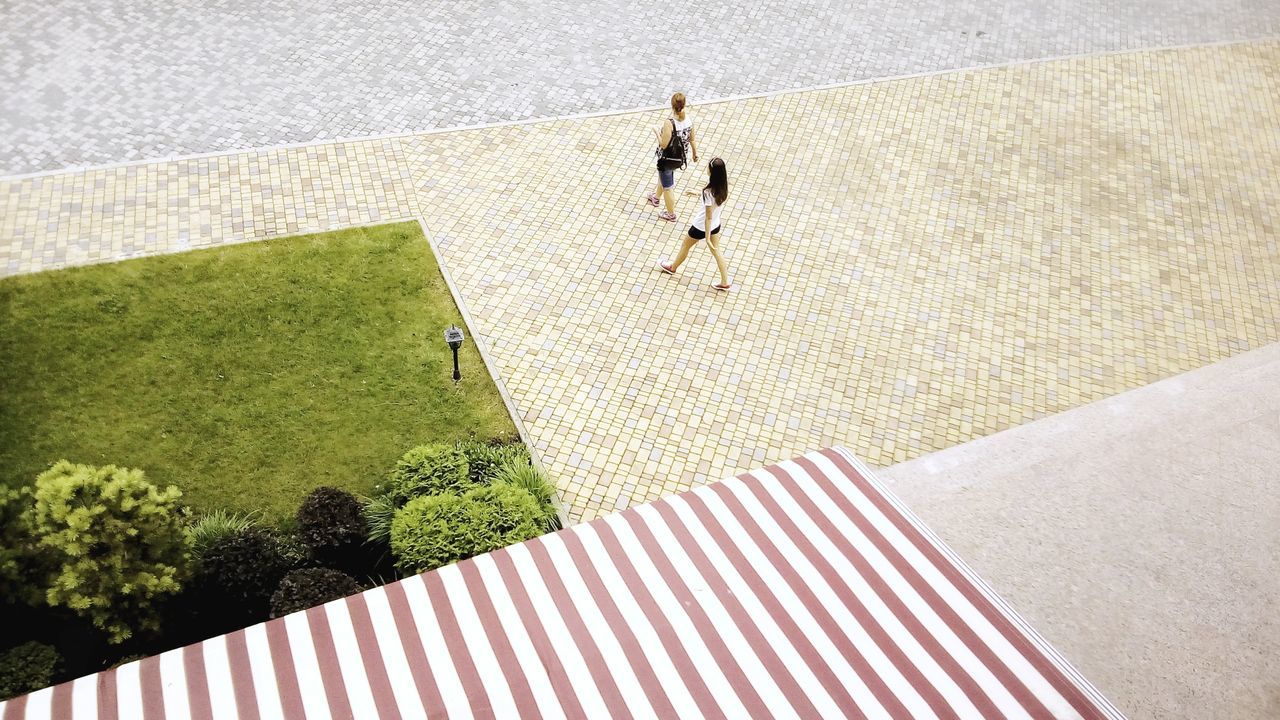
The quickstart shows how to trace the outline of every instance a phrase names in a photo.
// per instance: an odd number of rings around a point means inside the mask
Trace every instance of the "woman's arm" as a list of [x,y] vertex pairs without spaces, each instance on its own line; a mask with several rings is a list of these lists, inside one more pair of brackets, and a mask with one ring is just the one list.
[[660,148],[665,148],[670,144],[673,125],[668,122],[664,122],[660,127],[655,129],[655,133]]
[[689,141],[692,152],[693,160],[696,164],[699,160],[697,147],[695,133],[695,128],[691,126],[689,134]]
[[711,225],[713,212],[712,206],[705,204],[706,199],[704,194],[705,225],[705,236],[709,239],[711,236],[714,229]]

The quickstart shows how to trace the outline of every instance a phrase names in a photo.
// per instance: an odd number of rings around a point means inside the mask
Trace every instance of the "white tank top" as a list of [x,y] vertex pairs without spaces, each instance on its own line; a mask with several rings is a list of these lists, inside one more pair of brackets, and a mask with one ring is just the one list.
[[693,227],[705,233],[708,229],[704,226],[706,221],[706,208],[710,207],[712,212],[711,223],[712,230],[721,226],[721,214],[722,206],[716,204],[714,196],[710,190],[703,190],[703,199],[704,207],[693,212]]
[[686,148],[688,148],[690,135],[692,128],[692,123],[689,115],[686,111],[685,119],[681,120],[672,115],[671,118],[674,124],[676,133],[678,134]]

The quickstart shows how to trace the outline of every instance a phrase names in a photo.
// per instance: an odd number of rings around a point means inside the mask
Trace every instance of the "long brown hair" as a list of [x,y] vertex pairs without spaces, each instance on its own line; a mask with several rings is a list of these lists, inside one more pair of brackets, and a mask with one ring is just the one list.
[[704,188],[704,192],[711,191],[717,205],[723,205],[728,197],[728,190],[727,169],[723,159],[716,157],[709,162],[709,182]]

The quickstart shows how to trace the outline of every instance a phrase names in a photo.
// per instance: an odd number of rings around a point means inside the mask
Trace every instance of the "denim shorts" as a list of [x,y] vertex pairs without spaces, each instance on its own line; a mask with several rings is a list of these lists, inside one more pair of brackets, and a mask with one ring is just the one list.
[[664,189],[671,189],[674,185],[674,176],[675,172],[674,169],[666,170],[659,167],[658,172],[661,184]]

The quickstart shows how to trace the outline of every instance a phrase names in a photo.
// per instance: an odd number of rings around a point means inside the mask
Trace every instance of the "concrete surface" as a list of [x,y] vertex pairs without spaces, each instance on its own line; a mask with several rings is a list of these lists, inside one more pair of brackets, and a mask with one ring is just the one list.
[[759,0],[747,6],[722,0],[687,3],[565,0],[425,3],[408,0],[205,0],[177,4],[141,0],[6,0],[0,3],[0,175],[325,139],[346,138],[652,105],[681,88],[694,100],[1047,57],[1272,37],[1280,33],[1280,4],[1272,0],[1062,0],[1050,4],[1015,0]]
[[1133,718],[1272,719],[1280,717],[1280,454],[1280,342],[1092,404],[889,468],[878,473],[929,525],[1115,703]]

